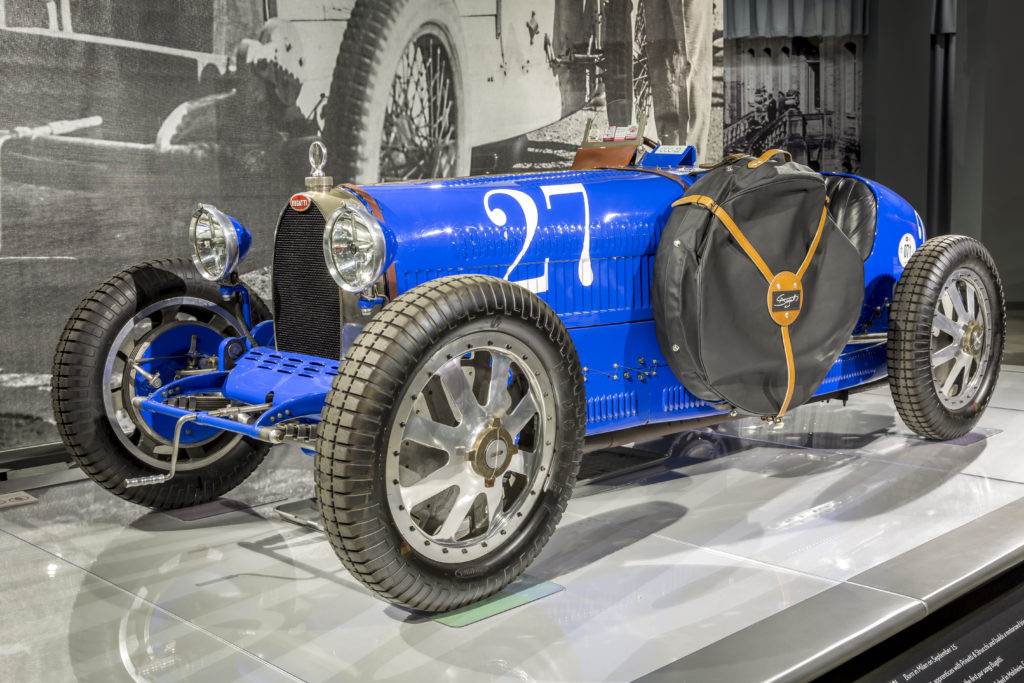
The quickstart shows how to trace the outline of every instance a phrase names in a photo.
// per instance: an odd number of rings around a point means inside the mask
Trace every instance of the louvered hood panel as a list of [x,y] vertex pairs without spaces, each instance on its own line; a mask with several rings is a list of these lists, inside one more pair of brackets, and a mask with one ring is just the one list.
[[568,327],[652,319],[650,292],[652,266],[662,228],[674,202],[694,179],[682,174],[669,178],[639,169],[554,172],[369,185],[362,187],[379,205],[394,267],[391,294],[399,294],[419,284],[443,276],[465,273],[485,274],[522,284],[552,306]]

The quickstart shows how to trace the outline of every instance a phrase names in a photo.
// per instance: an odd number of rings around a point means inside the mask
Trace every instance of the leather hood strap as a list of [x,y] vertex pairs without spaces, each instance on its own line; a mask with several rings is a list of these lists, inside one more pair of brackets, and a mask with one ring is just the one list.
[[380,207],[376,200],[364,189],[354,184],[347,183],[343,183],[335,186],[334,190],[342,189],[353,193],[365,202],[374,218],[383,223],[384,221]]

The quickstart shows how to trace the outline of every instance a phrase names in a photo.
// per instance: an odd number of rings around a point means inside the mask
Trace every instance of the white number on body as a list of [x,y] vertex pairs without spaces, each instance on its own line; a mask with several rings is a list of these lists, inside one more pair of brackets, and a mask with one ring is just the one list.
[[551,209],[551,196],[580,193],[583,197],[584,215],[584,239],[578,269],[578,275],[582,286],[590,286],[593,281],[593,271],[590,256],[589,213],[589,201],[584,186],[579,183],[540,187],[545,197],[547,208]]
[[[488,217],[496,226],[503,227],[508,223],[508,217],[504,210],[491,207],[490,202],[492,195],[506,195],[517,203],[523,213],[526,225],[526,237],[522,247],[502,278],[538,294],[547,291],[549,287],[548,274],[549,259],[545,258],[543,274],[538,277],[515,281],[510,280],[510,276],[519,264],[532,243],[535,236],[539,220],[538,208],[530,196],[521,191],[509,189],[498,189],[487,192],[484,197],[484,207]],[[579,183],[563,185],[545,185],[540,187],[545,199],[547,208],[551,209],[551,196],[578,194],[583,196],[584,220],[584,237],[578,272],[581,284],[589,287],[594,279],[590,255],[589,201],[584,186]]]

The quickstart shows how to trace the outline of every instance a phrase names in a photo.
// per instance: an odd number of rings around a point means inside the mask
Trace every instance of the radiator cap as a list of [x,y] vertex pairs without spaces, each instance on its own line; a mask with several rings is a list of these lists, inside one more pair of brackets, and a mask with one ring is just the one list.
[[333,185],[333,178],[324,174],[323,169],[326,163],[327,157],[327,150],[325,145],[318,140],[311,143],[309,150],[309,159],[311,166],[311,174],[305,178],[305,185],[307,190],[313,192],[326,192],[330,190]]

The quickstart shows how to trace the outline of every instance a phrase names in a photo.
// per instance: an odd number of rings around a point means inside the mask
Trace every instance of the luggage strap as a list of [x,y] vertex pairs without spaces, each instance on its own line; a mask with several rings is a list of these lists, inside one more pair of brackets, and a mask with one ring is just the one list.
[[[774,274],[728,213],[710,197],[699,195],[688,195],[672,203],[672,207],[693,204],[706,209],[719,219],[769,284],[767,299],[768,310],[774,322],[779,325],[786,359],[788,380],[785,398],[775,419],[781,419],[788,410],[795,387],[795,366],[789,330],[789,325],[795,321],[802,306],[802,278],[810,264],[821,238],[826,220],[829,198],[825,202],[815,235],[797,272],[782,271]],[[795,308],[789,307],[793,295],[797,304]],[[785,305],[780,304],[780,295],[786,299]]]
[[786,162],[792,162],[792,156],[790,152],[780,149],[769,149],[756,159],[753,160],[748,163],[748,168],[755,168],[763,164],[776,155],[782,155]]
[[682,187],[684,192],[689,189],[690,185],[683,181],[679,176],[659,169],[653,168],[634,166],[600,166],[593,169],[596,170],[606,170],[629,171],[641,172],[659,176],[665,178],[674,182]]
[[[792,155],[788,151],[781,149],[769,149],[763,153],[760,157],[751,160],[748,164],[748,168],[755,168],[765,163],[776,155],[782,155],[786,162],[792,162]],[[736,153],[723,157],[720,161],[712,163],[704,163],[700,164],[701,169],[709,170],[735,163],[744,158],[748,158],[748,155],[744,153]]]

